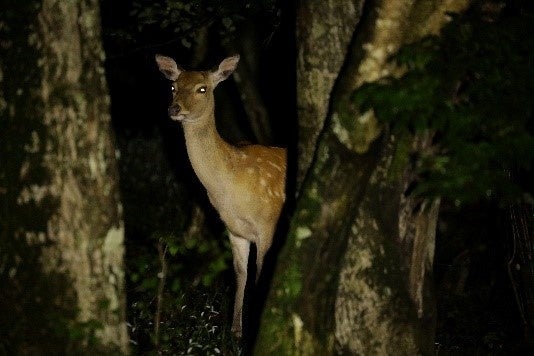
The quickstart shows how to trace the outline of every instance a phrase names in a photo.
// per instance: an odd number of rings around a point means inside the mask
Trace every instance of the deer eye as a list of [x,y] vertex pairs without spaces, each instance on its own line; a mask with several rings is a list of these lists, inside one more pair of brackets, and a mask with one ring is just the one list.
[[174,85],[171,85],[171,91],[174,92],[176,91],[176,89]]
[[196,92],[199,93],[206,93],[207,89],[207,87],[206,86],[202,86],[198,88]]

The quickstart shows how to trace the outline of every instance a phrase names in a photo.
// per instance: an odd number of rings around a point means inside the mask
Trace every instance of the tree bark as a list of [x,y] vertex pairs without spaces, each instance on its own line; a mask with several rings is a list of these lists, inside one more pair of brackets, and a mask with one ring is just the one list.
[[297,187],[300,187],[312,162],[318,137],[322,129],[327,114],[331,91],[345,57],[349,43],[358,23],[360,18],[364,0],[354,0],[343,2],[332,0],[319,2],[302,0],[298,2],[296,34],[297,44],[297,108],[299,136],[298,141],[298,156]]
[[509,208],[511,230],[510,234],[511,242],[511,254],[508,264],[508,272],[516,299],[517,305],[523,326],[525,341],[531,344],[534,344],[534,240],[534,208],[532,204],[523,202],[511,204]]
[[2,153],[0,202],[2,209],[2,258],[9,271],[2,270],[3,285],[12,286],[11,290],[2,292],[12,304],[2,306],[15,311],[2,328],[6,335],[4,348],[17,353],[55,351],[59,353],[98,350],[102,352],[127,352],[128,338],[125,320],[123,249],[123,226],[118,192],[115,147],[110,129],[109,100],[103,66],[104,54],[101,41],[99,4],[97,0],[3,2],[0,27],[2,41],[0,48],[0,103]]
[[[355,31],[330,96],[317,94],[312,100],[330,100],[324,127],[314,145],[315,157],[302,185],[286,243],[279,256],[272,285],[263,314],[256,349],[256,354],[386,354],[409,355],[432,353],[434,314],[431,284],[434,238],[440,200],[426,201],[410,195],[409,186],[415,177],[411,167],[392,167],[394,151],[399,143],[375,118],[373,111],[360,113],[352,103],[351,96],[363,83],[376,81],[388,75],[398,75],[403,72],[390,61],[390,57],[403,45],[431,33],[436,34],[447,19],[446,11],[461,11],[469,1],[422,1],[368,1],[364,3],[362,16]],[[426,150],[428,143],[427,137],[415,137],[407,145],[412,150]],[[309,83],[297,81],[298,90],[310,90]],[[300,19],[297,26],[313,26],[313,22]],[[300,122],[308,118],[299,115],[299,128],[306,124]],[[302,29],[300,33],[313,33],[313,29]],[[303,95],[297,94],[300,108]],[[321,48],[326,57],[330,50]],[[317,105],[324,108],[328,104],[322,102]],[[301,132],[301,140],[306,140],[305,133]],[[296,16],[304,16],[301,9]]]

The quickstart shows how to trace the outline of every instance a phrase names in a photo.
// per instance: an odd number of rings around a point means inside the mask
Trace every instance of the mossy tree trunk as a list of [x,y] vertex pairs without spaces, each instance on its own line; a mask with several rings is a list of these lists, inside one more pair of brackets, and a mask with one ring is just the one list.
[[99,1],[93,0],[52,1],[14,1],[2,0],[0,17],[0,178],[0,276],[2,288],[0,295],[0,352],[18,354],[51,352],[55,354],[89,352],[127,352],[128,339],[125,318],[123,251],[123,226],[117,185],[116,153],[110,128],[109,99],[103,66],[104,54],[101,42]]
[[[354,11],[341,10],[332,2],[321,3],[321,11],[313,11],[314,1],[302,0],[297,11],[298,61],[307,64],[309,74],[302,72],[297,81],[301,151],[305,161],[300,162],[299,177],[303,181],[285,245],[280,253],[271,288],[263,314],[255,354],[382,354],[411,355],[432,353],[435,317],[431,281],[435,231],[440,200],[431,201],[417,198],[410,194],[410,185],[416,177],[411,166],[399,164],[393,160],[395,149],[423,150],[428,148],[430,135],[413,138],[412,142],[399,142],[375,117],[372,111],[361,113],[352,105],[351,96],[364,83],[403,73],[389,59],[403,45],[431,33],[436,34],[448,18],[446,12],[464,10],[468,0],[450,1],[366,1],[362,4],[353,3]],[[362,9],[357,25],[353,22],[350,42],[344,55],[341,37],[334,36],[328,41],[307,41],[308,37],[339,33],[329,27],[348,25],[342,21],[325,24],[330,12],[353,17],[358,14],[358,9]],[[332,90],[330,84],[319,85],[309,78],[313,72],[335,79]],[[331,66],[329,71],[323,70],[325,63],[342,63],[342,67]],[[317,137],[312,146],[304,144],[308,135]],[[309,130],[310,117],[322,115]],[[306,59],[317,51],[318,58]]]

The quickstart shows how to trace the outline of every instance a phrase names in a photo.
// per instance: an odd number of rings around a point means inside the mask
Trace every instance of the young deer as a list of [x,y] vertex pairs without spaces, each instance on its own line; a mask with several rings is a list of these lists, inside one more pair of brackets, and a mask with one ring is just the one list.
[[229,232],[237,284],[235,295],[232,331],[239,338],[242,334],[242,318],[243,300],[247,276],[247,266],[251,242],[255,243],[257,250],[257,264],[256,282],[260,274],[265,255],[270,247],[285,197],[286,150],[281,148],[253,145],[238,147],[229,144],[220,137],[216,129],[214,110],[214,88],[222,81],[228,78],[236,68],[239,60],[238,55],[224,59],[216,71],[184,71],[169,57],[156,55],[156,60],[160,70],[172,83],[173,99],[168,111],[170,118],[182,123],[188,155],[195,173],[207,191],[210,202],[219,213]]

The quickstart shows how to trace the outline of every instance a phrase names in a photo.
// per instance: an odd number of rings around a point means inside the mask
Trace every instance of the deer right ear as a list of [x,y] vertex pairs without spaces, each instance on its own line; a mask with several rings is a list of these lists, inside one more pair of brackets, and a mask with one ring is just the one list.
[[166,78],[172,81],[176,80],[182,71],[177,65],[175,61],[171,58],[157,54],[155,57],[157,63],[160,71],[164,74]]

